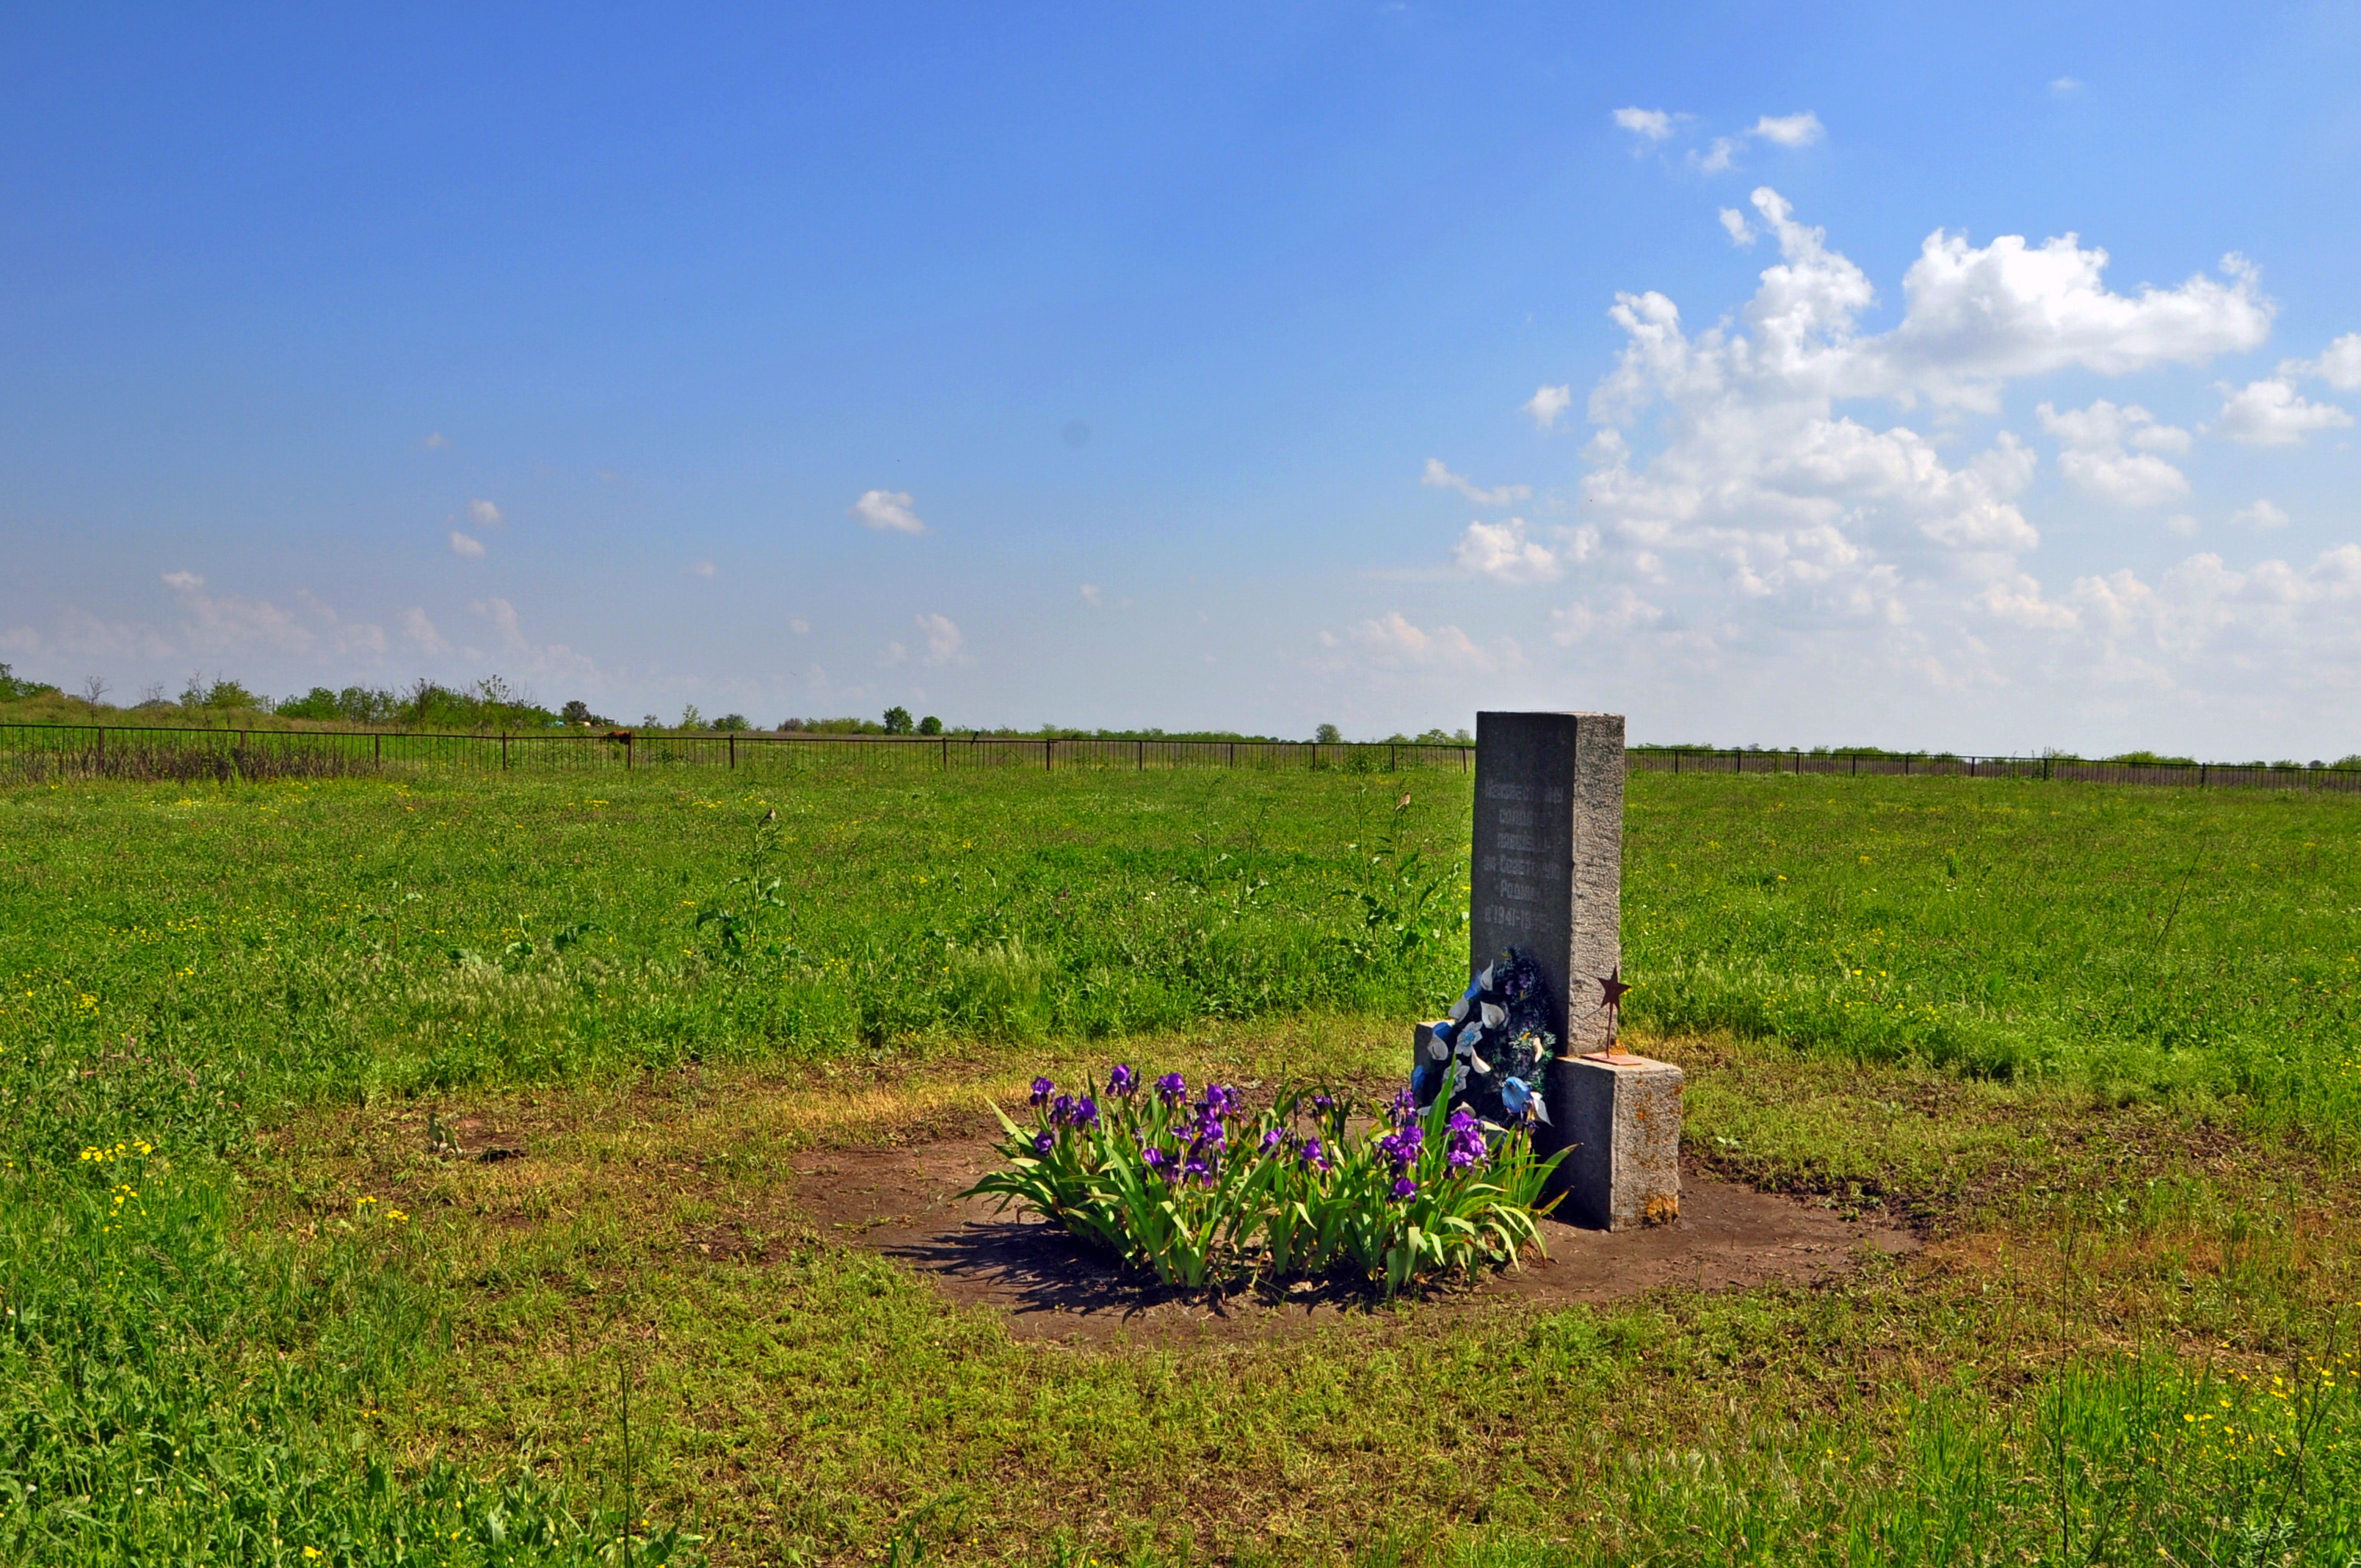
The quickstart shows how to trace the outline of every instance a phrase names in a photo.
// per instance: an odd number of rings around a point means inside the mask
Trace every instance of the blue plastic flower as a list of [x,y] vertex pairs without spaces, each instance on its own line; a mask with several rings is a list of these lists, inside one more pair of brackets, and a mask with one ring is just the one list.
[[1521,1116],[1527,1113],[1532,1099],[1532,1090],[1521,1078],[1509,1077],[1504,1080],[1501,1088],[1501,1097],[1504,1109],[1511,1115]]

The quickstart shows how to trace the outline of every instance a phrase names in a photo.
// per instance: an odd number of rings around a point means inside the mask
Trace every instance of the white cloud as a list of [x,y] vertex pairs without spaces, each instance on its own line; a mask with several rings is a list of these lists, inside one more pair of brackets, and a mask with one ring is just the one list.
[[898,665],[907,658],[907,648],[898,641],[889,641],[882,663],[888,666]]
[[[2120,507],[2161,505],[2188,494],[2188,479],[2178,468],[2153,454],[2158,450],[2183,451],[2191,444],[2188,431],[2158,422],[2144,408],[2098,400],[2085,409],[2059,411],[2047,401],[2035,411],[2045,430],[2061,443],[2060,469],[2065,477],[2085,494]],[[2126,453],[2126,444],[2146,449]]]
[[1663,620],[1665,611],[1638,596],[1628,585],[1617,585],[1597,603],[1579,601],[1552,610],[1552,641],[1563,646],[1572,646],[1587,641],[1602,632],[1620,636],[1654,625]]
[[2044,598],[2040,584],[2030,576],[2020,573],[1990,583],[1971,603],[1971,607],[1994,617],[2027,630],[2069,630],[2078,629],[2081,619],[2073,607]]
[[713,578],[717,574],[717,568],[714,562],[708,559],[697,561],[684,569],[684,575],[689,575],[706,578]]
[[470,608],[473,612],[490,621],[499,638],[501,653],[513,656],[530,653],[533,650],[520,630],[518,614],[511,602],[502,598],[495,598],[486,600],[471,602]]
[[1471,520],[1456,550],[1456,562],[1464,571],[1510,585],[1548,583],[1558,579],[1562,570],[1558,555],[1543,544],[1527,537],[1524,519],[1513,517],[1498,525]]
[[501,525],[505,521],[501,510],[493,503],[486,499],[477,499],[469,502],[467,511],[472,523],[478,528],[496,527]]
[[1522,652],[1511,639],[1499,639],[1490,649],[1478,645],[1455,625],[1440,625],[1429,630],[1412,624],[1398,611],[1389,611],[1383,617],[1362,621],[1348,629],[1347,639],[1367,660],[1382,668],[1456,670],[1489,673],[1521,664]]
[[2261,529],[2274,529],[2286,526],[2290,520],[2288,513],[2268,499],[2259,499],[2252,504],[2235,512],[2231,521],[2235,524]]
[[441,634],[423,608],[413,607],[403,612],[401,624],[405,640],[422,652],[432,655],[447,652],[452,646]]
[[2070,235],[2032,247],[2020,236],[2001,236],[1985,247],[1971,247],[1965,236],[1935,231],[1905,277],[1905,317],[1891,334],[1861,341],[1847,378],[1853,391],[1993,411],[2004,381],[2073,367],[2114,376],[2164,364],[2198,364],[2224,353],[2255,348],[2267,337],[2275,307],[2259,294],[2254,270],[2234,256],[2222,263],[2225,281],[2199,275],[2172,290],[2145,285],[2136,297],[2113,293],[2103,284],[2107,253]]
[[1080,586],[1080,596],[1085,604],[1093,608],[1102,607],[1102,588],[1098,585],[1084,584]]
[[2048,87],[2054,96],[2068,97],[2079,92],[2084,84],[2081,82],[2070,76],[2059,76],[2049,82]]
[[954,662],[967,662],[962,656],[963,637],[959,628],[948,618],[939,614],[919,614],[915,619],[927,644],[926,663],[939,666]]
[[1719,221],[1733,245],[1742,248],[1751,248],[1757,237],[1755,231],[1750,226],[1742,214],[1733,208],[1721,208],[1719,214]]
[[811,630],[811,626],[807,620],[798,617],[790,617],[787,622],[788,630],[795,635],[808,635]]
[[1573,400],[1570,385],[1543,386],[1521,408],[1543,430],[1554,428],[1557,420],[1571,405]]
[[178,592],[190,593],[202,589],[204,586],[205,579],[200,575],[185,570],[180,570],[162,575],[161,580]]
[[1646,142],[1660,142],[1674,135],[1675,115],[1663,110],[1648,110],[1633,106],[1613,110],[1613,121],[1616,126],[1641,137]]
[[2293,360],[2283,362],[2278,370],[2281,377],[2300,375],[2317,378],[2342,390],[2361,389],[2361,331],[2345,334],[2333,341],[2319,358],[2308,361]]
[[908,493],[873,489],[864,492],[849,510],[847,514],[865,526],[875,530],[917,534],[927,532],[927,526],[915,512],[913,497]]
[[2218,385],[2226,399],[2213,431],[2243,444],[2260,446],[2297,445],[2317,431],[2352,426],[2352,417],[2338,406],[2306,400],[2286,378],[2272,378],[2251,382],[2243,388]]
[[1753,126],[1736,134],[1714,138],[1704,152],[1690,151],[1689,160],[1699,171],[1710,174],[1725,171],[1735,166],[1739,155],[1750,141],[1764,141],[1794,150],[1813,145],[1825,137],[1825,127],[1815,113],[1807,111],[1783,116],[1761,115]]
[[1752,137],[1791,148],[1799,148],[1815,144],[1825,137],[1825,128],[1815,113],[1807,112],[1784,116],[1762,116],[1750,133]]
[[1451,471],[1439,458],[1428,458],[1420,483],[1426,488],[1452,489],[1474,504],[1490,507],[1505,507],[1531,498],[1531,487],[1523,485],[1506,485],[1488,488],[1477,486],[1467,477]]
[[487,554],[485,545],[478,540],[455,530],[448,534],[449,547],[453,554],[464,559],[483,559]]
[[2198,532],[2201,525],[2198,518],[2189,513],[2177,513],[2166,519],[2166,527],[2176,534],[2187,537]]

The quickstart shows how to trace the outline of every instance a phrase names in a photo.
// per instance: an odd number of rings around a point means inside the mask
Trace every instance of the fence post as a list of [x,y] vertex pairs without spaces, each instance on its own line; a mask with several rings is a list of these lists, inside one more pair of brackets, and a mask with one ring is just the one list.
[[1136,743],[1136,771],[1144,771],[1145,764],[1144,751],[1144,739],[1137,739]]
[[1795,754],[1795,772],[1799,777],[1802,772],[1801,763],[1801,753],[1799,748]]
[[1907,777],[1911,771],[1911,754],[1905,753],[1904,757],[1905,767],[1904,772]]
[[633,764],[633,736],[626,730],[622,737],[626,751],[626,763],[627,773],[631,771]]
[[509,771],[510,765],[509,735],[504,731],[500,737],[500,746],[501,766],[503,771]]
[[733,770],[736,764],[735,745],[735,731],[728,734],[728,766]]
[[2200,763],[2200,789],[2206,787],[2208,765]]
[[1225,766],[1234,771],[1236,764],[1235,751],[1235,741],[1227,742],[1227,755]]
[[103,763],[105,740],[105,728],[102,726],[97,729],[97,756]]
[[1047,738],[1044,741],[1044,759],[1045,772],[1053,771],[1052,757],[1052,749],[1055,743],[1053,738]]
[[948,772],[948,755],[949,737],[945,734],[939,744],[940,756],[939,771]]

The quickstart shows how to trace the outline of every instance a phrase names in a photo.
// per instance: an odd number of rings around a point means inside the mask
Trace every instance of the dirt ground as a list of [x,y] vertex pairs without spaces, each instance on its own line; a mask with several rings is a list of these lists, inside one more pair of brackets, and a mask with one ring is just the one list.
[[[1070,1340],[1161,1340],[1262,1333],[1368,1308],[1367,1299],[1300,1287],[1282,1298],[1250,1296],[1212,1303],[1120,1276],[1055,1227],[957,1195],[995,1164],[992,1143],[979,1136],[878,1150],[810,1151],[795,1159],[794,1203],[824,1233],[896,1258],[927,1274],[952,1302],[1001,1309],[1017,1337]],[[1613,1300],[1668,1284],[1709,1290],[1743,1288],[1775,1280],[1813,1281],[1856,1269],[1870,1248],[1892,1255],[1916,1248],[1910,1232],[1871,1221],[1850,1221],[1811,1201],[1771,1195],[1685,1168],[1680,1219],[1670,1225],[1611,1234],[1543,1221],[1547,1255],[1454,1295],[1470,1302],[1506,1297],[1543,1307]]]

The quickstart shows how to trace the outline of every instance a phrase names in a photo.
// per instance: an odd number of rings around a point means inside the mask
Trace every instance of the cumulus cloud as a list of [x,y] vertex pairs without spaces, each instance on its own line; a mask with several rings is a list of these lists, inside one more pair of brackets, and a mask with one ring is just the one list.
[[2235,524],[2261,529],[2275,529],[2286,526],[2290,520],[2288,513],[2268,499],[2258,499],[2254,503],[2235,512],[2231,520]]
[[939,614],[920,614],[915,619],[927,645],[926,663],[937,665],[965,661],[962,655],[963,637],[959,628],[948,618]]
[[442,635],[423,608],[413,607],[404,611],[401,620],[402,635],[408,642],[422,652],[432,655],[447,652],[452,645]]
[[2155,454],[2158,451],[2182,452],[2191,444],[2188,431],[2159,422],[2144,408],[2098,400],[2085,409],[2059,411],[2045,401],[2035,411],[2045,430],[2061,443],[2060,470],[2069,482],[2090,497],[2118,506],[2140,507],[2164,504],[2187,494],[2190,485],[2181,471]]
[[1766,141],[1784,148],[1796,149],[1813,145],[1825,137],[1825,128],[1815,113],[1807,111],[1783,116],[1762,115],[1752,128],[1732,135],[1714,138],[1703,152],[1690,151],[1690,162],[1703,173],[1719,173],[1732,168],[1749,141]]
[[496,527],[503,524],[504,517],[500,508],[489,500],[478,499],[470,501],[467,508],[468,516],[474,525],[480,528]]
[[2271,447],[2296,445],[2316,432],[2352,426],[2352,417],[2339,406],[2306,400],[2283,377],[2253,381],[2242,388],[2218,385],[2226,399],[2213,430],[2243,444]]
[[1825,129],[1815,113],[1806,112],[1784,116],[1761,116],[1751,131],[1751,136],[1790,148],[1797,148],[1812,145],[1824,138]]
[[1734,246],[1743,248],[1751,248],[1758,236],[1741,212],[1733,208],[1721,208],[1719,214],[1719,222]]
[[487,553],[485,545],[479,541],[468,535],[455,530],[448,534],[449,547],[453,554],[464,559],[475,560],[484,558]]
[[200,575],[185,570],[179,570],[162,575],[161,580],[178,592],[189,593],[200,590],[204,587],[205,579]]
[[1643,143],[1660,142],[1674,135],[1675,116],[1667,111],[1644,109],[1634,106],[1613,110],[1613,121],[1616,126],[1641,137]]
[[1478,644],[1455,625],[1439,625],[1428,630],[1412,623],[1396,610],[1382,617],[1363,620],[1348,629],[1347,641],[1369,662],[1384,669],[1447,670],[1490,673],[1521,664],[1522,652],[1512,640],[1502,638],[1488,648]]
[[1573,400],[1570,384],[1541,387],[1521,408],[1531,417],[1538,427],[1545,430],[1554,428],[1558,418],[1571,406]]
[[1488,524],[1477,520],[1469,522],[1455,554],[1458,565],[1465,571],[1511,585],[1548,583],[1556,580],[1563,571],[1557,554],[1539,542],[1527,537],[1525,520],[1512,517],[1500,524]]
[[2361,389],[2361,333],[2350,333],[2334,340],[2320,357],[2311,360],[2290,360],[2282,363],[2279,370],[2281,377],[2306,376],[2323,379],[2340,390]]
[[1490,507],[1505,507],[1531,498],[1531,487],[1523,485],[1505,485],[1488,488],[1478,486],[1466,477],[1451,471],[1439,458],[1428,458],[1421,481],[1424,488],[1452,489],[1474,504]]
[[1617,585],[1595,601],[1578,601],[1552,610],[1552,641],[1565,646],[1573,646],[1600,634],[1620,635],[1653,626],[1664,619],[1664,609],[1642,598],[1627,585]]
[[864,492],[849,510],[847,514],[866,527],[879,531],[919,534],[927,532],[927,526],[914,510],[914,499],[910,493],[873,489]]

